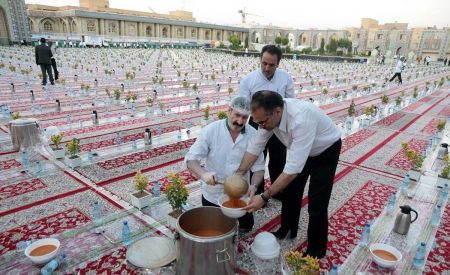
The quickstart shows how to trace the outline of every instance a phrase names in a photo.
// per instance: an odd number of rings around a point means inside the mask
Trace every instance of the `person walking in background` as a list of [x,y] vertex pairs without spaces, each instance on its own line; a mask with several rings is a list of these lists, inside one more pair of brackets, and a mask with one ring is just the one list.
[[54,77],[55,80],[58,80],[59,74],[59,73],[57,69],[56,58],[56,47],[57,47],[56,43],[52,42],[53,41],[48,41],[48,45],[50,48],[52,55],[51,60],[51,64],[53,69]]
[[398,60],[395,68],[393,77],[388,81],[391,82],[397,77],[398,77],[399,83],[402,84],[402,79],[401,74],[404,68],[404,61],[405,59],[402,55],[399,60]]
[[52,86],[53,84],[54,86],[54,81],[53,77],[51,64],[52,64],[51,60],[52,54],[50,47],[46,45],[46,39],[41,37],[40,41],[40,45],[36,46],[35,49],[35,53],[36,65],[39,65],[41,69],[42,73],[42,85],[46,85],[47,83],[47,72],[49,77]]

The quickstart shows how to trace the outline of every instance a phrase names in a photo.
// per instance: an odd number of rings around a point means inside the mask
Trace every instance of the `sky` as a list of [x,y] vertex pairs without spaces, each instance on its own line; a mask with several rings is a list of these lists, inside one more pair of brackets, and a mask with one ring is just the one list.
[[[265,25],[273,25],[287,28],[302,29],[316,28],[321,29],[340,29],[348,27],[360,27],[361,18],[366,17],[378,20],[380,24],[397,22],[402,23],[409,23],[408,27],[450,27],[450,0],[379,0],[375,1],[357,0],[284,0],[269,1],[265,0],[230,0],[226,1],[208,0],[110,0],[110,7],[124,9],[144,11],[149,11],[148,7],[152,8],[155,12],[167,14],[170,10],[187,10],[192,12],[197,21],[219,24],[236,25],[241,24],[241,16],[237,11],[245,7],[247,12],[260,16],[247,16],[247,21]],[[70,5],[79,6],[79,0],[24,0],[28,4],[40,4],[57,6]]]

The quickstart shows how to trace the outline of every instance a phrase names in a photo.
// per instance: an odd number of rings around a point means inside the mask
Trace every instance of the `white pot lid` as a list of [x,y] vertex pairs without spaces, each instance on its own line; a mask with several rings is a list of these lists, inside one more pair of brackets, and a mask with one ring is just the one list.
[[265,259],[272,259],[278,257],[280,252],[280,247],[278,244],[277,247],[272,251],[267,253],[267,252],[265,253],[254,248],[253,243],[251,246],[252,251],[258,258]]
[[149,237],[140,240],[132,244],[127,250],[126,257],[128,261],[132,264],[137,267],[146,268],[156,268],[167,265],[176,259],[176,246],[173,240],[165,237]]

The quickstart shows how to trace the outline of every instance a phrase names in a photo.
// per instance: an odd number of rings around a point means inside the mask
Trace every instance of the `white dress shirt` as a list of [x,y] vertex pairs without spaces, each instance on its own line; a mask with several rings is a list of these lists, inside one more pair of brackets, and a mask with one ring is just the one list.
[[[205,170],[216,173],[216,180],[223,183],[226,178],[234,174],[238,169],[241,161],[247,149],[249,142],[256,134],[256,130],[247,124],[233,143],[230,133],[228,129],[227,120],[223,119],[212,123],[203,128],[199,136],[195,142],[191,147],[185,157],[185,162],[189,160],[196,160],[200,161],[205,160]],[[202,181],[201,190],[205,199],[212,203],[218,204],[219,195],[223,194],[223,184],[209,185]],[[253,172],[265,170],[263,154],[259,153],[259,157],[251,169]],[[250,184],[250,179],[249,172],[244,177]]]
[[313,157],[320,154],[340,139],[341,135],[340,130],[331,119],[319,108],[312,103],[295,99],[284,99],[284,106],[281,120],[279,126],[270,131],[259,128],[255,137],[250,144],[247,151],[254,155],[259,155],[264,149],[267,142],[274,133],[278,138],[287,148],[287,157],[285,166],[283,172],[287,174],[294,174],[301,173],[309,156]]
[[261,69],[256,70],[243,77],[240,82],[238,90],[239,95],[247,98],[251,101],[253,95],[257,92],[263,90],[273,91],[278,93],[284,98],[294,98],[294,85],[292,77],[288,73],[283,70],[277,68],[271,80],[268,80],[262,72]]

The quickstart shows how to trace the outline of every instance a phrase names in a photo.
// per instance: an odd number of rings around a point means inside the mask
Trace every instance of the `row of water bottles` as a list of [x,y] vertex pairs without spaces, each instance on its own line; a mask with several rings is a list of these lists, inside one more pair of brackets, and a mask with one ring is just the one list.
[[[131,231],[129,226],[128,221],[124,220],[122,226],[122,235],[121,233],[122,240],[122,244],[125,246],[130,244],[131,242]],[[93,214],[96,225],[101,225],[102,221],[101,206],[99,201],[95,201],[93,204]]]
[[[21,161],[23,168],[25,171],[29,171],[31,170],[30,163],[29,155],[27,151],[23,150],[22,150],[20,154]],[[42,178],[43,174],[43,169],[40,160],[37,160],[33,163],[35,164],[34,167],[35,177],[39,179],[40,178]]]

